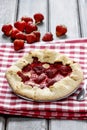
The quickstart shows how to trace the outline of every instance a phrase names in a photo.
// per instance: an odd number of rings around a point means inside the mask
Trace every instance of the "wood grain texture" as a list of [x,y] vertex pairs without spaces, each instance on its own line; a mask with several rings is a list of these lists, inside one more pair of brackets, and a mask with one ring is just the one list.
[[6,126],[7,129],[5,130],[49,130],[47,128],[47,124],[46,120],[42,119],[27,118],[9,118],[7,121],[7,128]]
[[0,41],[1,43],[6,42],[4,43],[11,42],[10,38],[7,37],[3,35],[3,33],[1,31],[2,25],[10,23],[11,23],[12,25],[15,20],[16,16],[17,4],[17,0],[0,0]]
[[78,0],[79,6],[79,11],[80,19],[81,31],[82,37],[87,37],[87,0]]
[[5,130],[5,119],[2,117],[0,117],[0,130]]
[[47,33],[47,30],[48,26],[47,28],[48,24],[47,22],[48,20],[47,14],[48,10],[47,5],[48,1],[47,3],[48,0],[43,0],[45,1],[39,0],[32,0],[34,1],[30,0],[25,0],[27,1],[23,0],[20,0],[19,3],[18,18],[19,19],[23,16],[28,16],[33,18],[33,15],[36,13],[42,13],[44,15],[44,19],[43,23],[38,25],[38,31],[39,29],[42,35],[43,36],[46,31]]
[[51,120],[49,124],[50,126],[50,130],[87,130],[87,121],[81,121],[83,120],[76,121],[78,120]]
[[49,7],[50,5],[49,10],[49,20],[50,18],[49,22],[50,20],[49,25],[50,27],[49,28],[51,32],[53,32],[55,40],[56,39],[58,39],[55,34],[55,29],[56,25],[62,24],[66,26],[67,26],[68,31],[66,36],[64,37],[60,37],[60,39],[61,39],[65,38],[64,39],[68,38],[69,39],[76,38],[80,37],[79,22],[78,15],[78,11],[77,0],[49,0]]

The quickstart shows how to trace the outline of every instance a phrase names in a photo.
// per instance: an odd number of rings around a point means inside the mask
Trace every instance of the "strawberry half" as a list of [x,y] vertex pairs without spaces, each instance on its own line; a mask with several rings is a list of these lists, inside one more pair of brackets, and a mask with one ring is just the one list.
[[11,24],[6,24],[2,26],[2,31],[6,36],[10,36],[12,29],[13,28]]
[[14,39],[14,50],[17,51],[24,48],[24,40],[20,40],[16,39],[15,41]]
[[14,26],[19,30],[22,32],[24,31],[26,26],[26,22],[24,21],[18,21],[14,23]]
[[67,27],[63,25],[57,25],[56,28],[56,34],[58,37],[61,36],[65,35],[65,34],[67,31]]

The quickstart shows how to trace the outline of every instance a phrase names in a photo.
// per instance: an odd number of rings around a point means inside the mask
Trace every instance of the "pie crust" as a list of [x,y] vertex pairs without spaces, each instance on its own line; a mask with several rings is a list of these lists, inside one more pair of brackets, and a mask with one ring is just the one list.
[[[83,72],[79,64],[74,61],[70,58],[68,57],[64,54],[59,53],[53,50],[48,49],[44,49],[42,50],[38,50],[30,51],[28,52],[30,53],[26,54],[10,67],[6,72],[6,77],[8,81],[9,85],[10,85],[14,92],[15,93],[26,98],[27,98],[38,101],[46,101],[57,100],[62,99],[72,94],[79,86],[83,79]],[[50,64],[52,65],[56,62],[58,63],[62,63],[62,65],[68,66],[72,69],[71,73],[57,81],[48,87],[46,85],[44,88],[40,88],[40,87],[42,84],[41,82],[40,85],[36,83],[31,81],[33,85],[33,86],[27,83],[22,81],[22,79],[18,73],[18,72],[22,72],[22,69],[29,64],[31,65],[34,59],[32,58],[37,57],[39,62],[42,63],[44,63],[43,66],[45,69],[49,68]],[[24,74],[30,76],[32,75],[29,73]],[[51,77],[50,80],[52,80]]]

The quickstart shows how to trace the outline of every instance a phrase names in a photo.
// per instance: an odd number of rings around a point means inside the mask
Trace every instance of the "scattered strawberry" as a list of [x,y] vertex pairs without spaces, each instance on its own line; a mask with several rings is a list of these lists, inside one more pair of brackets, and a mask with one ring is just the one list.
[[26,34],[21,32],[20,32],[16,34],[15,37],[17,39],[26,40]]
[[11,38],[14,39],[16,38],[16,34],[20,32],[18,29],[14,28],[13,28],[11,32]]
[[32,33],[31,34],[27,34],[26,39],[28,44],[29,42],[30,44],[36,42],[37,40],[36,35]]
[[25,32],[28,34],[32,32],[37,30],[38,28],[36,25],[31,22],[28,22],[25,29]]
[[21,40],[17,39],[15,40],[14,41],[14,50],[17,51],[24,48],[24,40]]
[[13,28],[11,24],[6,24],[2,26],[2,33],[3,31],[6,36],[10,36],[12,29]]
[[14,26],[19,30],[22,32],[24,31],[26,26],[26,22],[24,21],[18,21],[14,23]]
[[53,36],[51,32],[47,32],[42,38],[43,41],[52,41],[53,40]]
[[41,23],[44,19],[44,18],[43,14],[39,13],[35,13],[37,14],[34,14],[35,23]]
[[35,41],[39,42],[40,41],[40,37],[41,35],[39,31],[33,31],[33,32],[36,36],[36,37],[37,40]]
[[27,22],[25,23],[32,22],[33,22],[33,19],[30,17],[23,16],[21,19],[21,20]]
[[64,35],[66,35],[64,34],[68,31],[67,30],[66,26],[62,25],[57,25],[56,28],[56,34],[58,37]]

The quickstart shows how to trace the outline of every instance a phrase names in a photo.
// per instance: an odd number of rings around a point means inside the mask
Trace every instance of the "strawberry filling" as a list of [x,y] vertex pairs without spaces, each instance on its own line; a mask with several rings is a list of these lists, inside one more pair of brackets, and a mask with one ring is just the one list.
[[[56,62],[53,64],[43,62],[43,63],[37,60],[39,59],[35,57],[33,57],[33,61],[32,63],[27,65],[24,67],[23,68],[21,72],[19,71],[16,73],[21,77],[22,81],[23,82],[28,85],[31,85],[33,87],[36,85],[42,89],[45,87],[48,87],[52,85],[57,81],[58,81],[67,76],[70,75],[70,74],[72,71],[71,67],[68,65],[63,65],[62,62]],[[43,66],[44,64],[48,64],[49,66],[48,68],[44,68]]]

